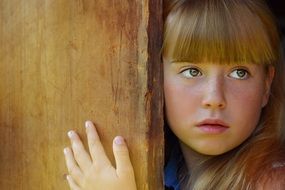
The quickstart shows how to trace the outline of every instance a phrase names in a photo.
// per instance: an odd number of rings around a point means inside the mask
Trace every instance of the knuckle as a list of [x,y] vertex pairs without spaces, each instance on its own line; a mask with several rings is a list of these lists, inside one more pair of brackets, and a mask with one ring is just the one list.
[[100,139],[92,136],[93,137],[89,137],[88,140],[88,141],[90,148],[91,146],[94,147],[102,145],[101,144],[101,143]]
[[83,150],[83,148],[82,147],[78,145],[74,145],[73,150],[74,156],[77,158],[81,157]]
[[89,145],[90,147],[94,147],[98,146],[99,143],[98,140],[92,139],[89,140]]
[[117,147],[116,146],[115,151],[123,154],[129,154],[128,148],[126,146],[120,146],[122,147]]
[[73,176],[74,176],[78,175],[78,171],[76,167],[77,166],[72,166],[68,168],[68,172]]
[[76,158],[80,157],[80,154],[81,156],[80,150],[76,149],[74,151],[74,155]]
[[134,179],[134,172],[132,168],[125,168],[120,172],[122,172],[120,176],[123,178],[130,180],[130,179]]
[[129,153],[127,149],[118,149],[114,151],[121,157],[125,159],[129,159]]
[[124,170],[128,175],[133,176],[134,175],[134,171],[132,166],[128,164],[127,164],[124,169]]

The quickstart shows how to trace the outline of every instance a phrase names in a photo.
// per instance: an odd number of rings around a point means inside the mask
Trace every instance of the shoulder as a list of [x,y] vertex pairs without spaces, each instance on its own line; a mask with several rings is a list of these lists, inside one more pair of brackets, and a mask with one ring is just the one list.
[[264,172],[261,179],[259,181],[257,190],[265,190],[269,189],[274,190],[284,190],[285,184],[285,162],[277,162],[272,165],[272,169],[270,171]]

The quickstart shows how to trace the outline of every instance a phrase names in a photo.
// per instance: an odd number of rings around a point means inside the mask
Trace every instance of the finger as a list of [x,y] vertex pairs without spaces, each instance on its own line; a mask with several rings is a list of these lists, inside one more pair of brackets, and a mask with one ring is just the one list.
[[65,159],[67,168],[69,173],[75,181],[79,184],[81,184],[83,177],[82,171],[80,169],[76,163],[76,160],[75,160],[72,152],[70,148],[65,148],[64,151]]
[[118,176],[120,177],[124,177],[124,176],[128,177],[133,176],[133,169],[129,155],[129,152],[123,137],[119,136],[116,136],[113,142],[113,151],[116,163],[116,171]]
[[77,134],[73,131],[69,131],[68,134],[69,137],[71,141],[72,146],[72,150],[74,154],[74,157],[82,171],[83,171],[83,173],[88,170],[91,166],[92,163],[89,155],[86,151],[82,143],[82,142]]
[[65,178],[67,178],[68,183],[71,190],[80,190],[80,188],[79,187],[70,175],[69,175]]
[[89,149],[92,159],[93,160],[95,164],[104,165],[104,164],[109,165],[111,164],[106,154],[103,146],[101,142],[95,127],[93,123],[90,121],[86,121],[85,126],[86,124],[86,130],[88,142]]

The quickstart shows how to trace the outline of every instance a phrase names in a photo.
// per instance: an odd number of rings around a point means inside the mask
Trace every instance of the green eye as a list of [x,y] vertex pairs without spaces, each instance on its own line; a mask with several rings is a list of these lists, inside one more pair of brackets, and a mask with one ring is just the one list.
[[189,68],[181,72],[184,77],[188,78],[192,78],[201,76],[203,74],[198,70],[200,69],[194,68]]
[[243,79],[247,79],[249,74],[247,70],[243,69],[237,69],[233,71],[232,71],[229,76],[233,78],[242,80]]

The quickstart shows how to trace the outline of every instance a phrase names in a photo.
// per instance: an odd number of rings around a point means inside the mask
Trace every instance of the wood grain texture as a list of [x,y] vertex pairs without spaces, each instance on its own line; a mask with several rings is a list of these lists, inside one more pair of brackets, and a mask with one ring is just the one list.
[[90,119],[95,122],[108,155],[113,162],[111,146],[113,138],[117,135],[124,136],[130,148],[139,190],[162,190],[163,146],[162,71],[159,52],[161,45],[162,22],[161,17],[161,0],[123,0],[119,1],[111,0],[1,0],[0,5],[0,163],[0,189],[7,190],[47,190],[68,189],[67,183],[64,178],[66,170],[62,150],[69,142],[65,132],[71,129],[75,129],[85,138],[83,125],[85,120]]

